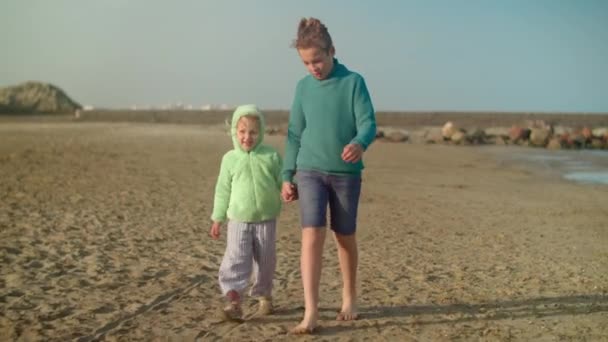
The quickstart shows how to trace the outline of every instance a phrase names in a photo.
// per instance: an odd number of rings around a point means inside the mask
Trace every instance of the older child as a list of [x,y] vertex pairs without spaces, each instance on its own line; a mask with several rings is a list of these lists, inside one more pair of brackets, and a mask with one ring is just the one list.
[[298,29],[297,38],[293,44],[309,74],[298,82],[290,114],[283,172],[282,198],[287,202],[296,200],[296,188],[293,182],[294,174],[297,182],[302,231],[301,254],[301,273],[304,291],[305,307],[304,319],[290,332],[298,334],[313,332],[317,325],[319,290],[322,254],[326,231],[326,213],[328,205],[330,210],[330,226],[336,240],[343,283],[341,310],[337,316],[338,320],[357,320],[356,293],[356,278],[358,255],[355,233],[357,213],[361,186],[362,155],[375,138],[376,126],[374,109],[363,76],[348,69],[335,58],[335,49],[327,29],[317,18],[301,19]]
[[223,310],[225,318],[233,320],[242,319],[241,296],[249,284],[250,276],[254,272],[254,282],[249,295],[259,297],[259,314],[270,314],[272,310],[271,298],[276,261],[275,241],[276,233],[276,220],[281,208],[281,199],[280,195],[281,181],[280,175],[282,162],[279,155],[272,147],[262,144],[264,133],[264,117],[257,107],[253,105],[238,106],[233,115],[231,131],[234,148],[223,156],[216,186],[210,234],[214,239],[219,238],[222,223],[228,219],[227,230],[227,246],[219,271],[219,284],[227,303]]

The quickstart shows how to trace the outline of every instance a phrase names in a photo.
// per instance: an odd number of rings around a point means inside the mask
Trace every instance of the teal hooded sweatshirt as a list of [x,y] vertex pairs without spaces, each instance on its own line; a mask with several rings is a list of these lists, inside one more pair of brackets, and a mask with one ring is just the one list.
[[288,134],[286,141],[285,156],[282,179],[291,182],[296,170],[314,170],[332,174],[359,174],[364,167],[362,159],[355,163],[348,163],[342,160],[341,155],[345,146],[351,143],[358,144],[365,150],[373,143],[376,133],[376,122],[374,108],[364,78],[359,74],[348,69],[335,58],[334,66],[329,76],[323,80],[319,80],[310,75],[306,76],[298,82],[289,118]]
[[[278,216],[281,209],[281,200],[280,196],[282,159],[277,151],[271,147],[263,144],[265,125],[263,114],[255,105],[243,105],[236,108],[232,118],[231,133],[234,148],[226,153],[222,159],[218,178],[215,189],[214,206],[211,218],[214,222],[223,222],[228,219],[243,222],[256,222],[274,219]],[[240,118],[245,115],[254,115],[259,118],[260,128],[257,144],[248,152],[242,149],[237,139],[237,124]]]

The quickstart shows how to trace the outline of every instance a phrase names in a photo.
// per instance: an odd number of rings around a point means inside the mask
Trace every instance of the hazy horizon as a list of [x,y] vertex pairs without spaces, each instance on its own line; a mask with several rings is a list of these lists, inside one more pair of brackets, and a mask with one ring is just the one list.
[[4,48],[0,64],[0,88],[32,80],[55,84],[80,104],[113,109],[149,106],[160,107],[180,102],[198,109],[204,105],[255,103],[268,110],[289,110],[296,82],[307,73],[291,45],[300,17],[318,16],[327,26],[336,46],[336,57],[349,68],[365,76],[376,110],[387,112],[608,113],[608,2],[599,0],[578,1],[553,0],[494,2],[475,0],[455,4],[446,0],[429,0],[358,2],[313,0],[303,3],[269,0],[257,3],[242,0],[208,1],[183,0],[171,3],[151,3],[142,0],[91,2],[73,0],[41,1],[4,0],[0,5],[0,42]]

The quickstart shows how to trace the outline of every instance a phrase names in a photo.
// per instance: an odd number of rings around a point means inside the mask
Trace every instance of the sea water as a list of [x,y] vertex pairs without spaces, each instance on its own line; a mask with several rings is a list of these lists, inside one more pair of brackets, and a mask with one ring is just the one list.
[[[581,183],[590,184],[601,184],[608,185],[608,150],[550,150],[539,148],[520,147],[522,148],[510,148],[508,153],[499,153],[502,158],[523,162],[528,166],[539,167],[553,173],[558,172],[564,179]],[[496,147],[496,149],[501,148],[505,147]]]

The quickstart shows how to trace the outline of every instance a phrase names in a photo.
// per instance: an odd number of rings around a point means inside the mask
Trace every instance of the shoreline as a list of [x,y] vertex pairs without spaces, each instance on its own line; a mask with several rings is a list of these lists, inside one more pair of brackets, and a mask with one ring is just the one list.
[[484,146],[480,149],[485,153],[492,155],[500,162],[534,172],[542,176],[571,182],[574,184],[594,186],[608,186],[608,151],[604,150],[554,150],[539,148],[532,148],[520,146]]

